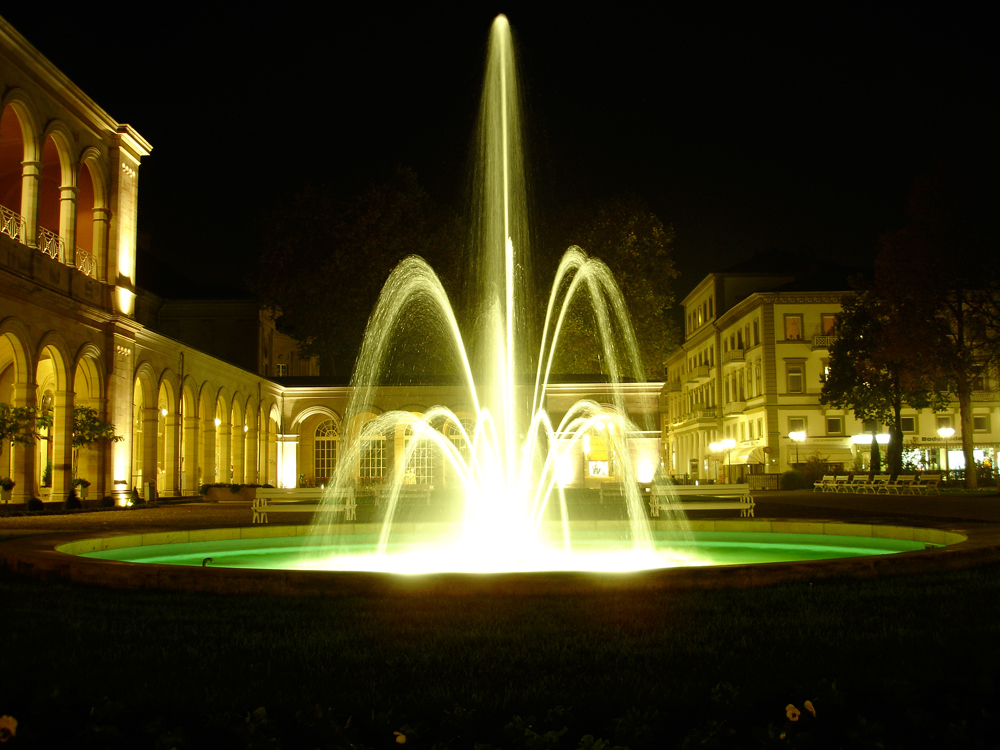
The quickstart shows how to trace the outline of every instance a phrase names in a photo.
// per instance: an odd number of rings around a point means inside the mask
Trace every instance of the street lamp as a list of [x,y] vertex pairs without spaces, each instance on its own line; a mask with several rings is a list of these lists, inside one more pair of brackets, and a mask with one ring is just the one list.
[[799,444],[806,439],[806,431],[794,431],[789,433],[788,437],[795,443],[796,453],[796,466],[800,464],[799,457]]
[[709,449],[714,453],[728,452],[727,453],[729,460],[727,483],[731,483],[731,451],[736,445],[735,440],[731,438],[727,438],[718,442],[714,442],[709,445]]
[[939,428],[937,431],[939,435],[945,442],[945,475],[948,476],[950,472],[949,461],[949,440],[955,433],[955,429],[949,426]]

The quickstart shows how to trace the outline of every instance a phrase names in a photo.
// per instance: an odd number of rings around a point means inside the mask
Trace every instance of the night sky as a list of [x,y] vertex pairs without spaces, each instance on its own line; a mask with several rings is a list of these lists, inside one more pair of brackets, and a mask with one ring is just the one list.
[[858,262],[871,259],[880,232],[900,226],[911,181],[936,157],[993,163],[996,135],[985,131],[997,93],[997,62],[985,12],[964,4],[749,4],[642,12],[619,9],[596,13],[528,7],[397,10],[371,3],[367,10],[317,10],[293,3],[272,4],[267,11],[163,3],[157,10],[9,7],[2,15],[114,118],[134,126],[155,148],[140,169],[140,229],[157,255],[198,262],[205,278],[240,278],[255,215],[305,180],[327,179],[349,196],[368,178],[378,178],[397,163],[412,166],[434,198],[461,207],[489,24],[496,12],[506,12],[517,36],[527,101],[535,204],[544,213],[568,202],[629,190],[640,194],[665,222],[674,224],[681,297],[706,273],[771,248]]

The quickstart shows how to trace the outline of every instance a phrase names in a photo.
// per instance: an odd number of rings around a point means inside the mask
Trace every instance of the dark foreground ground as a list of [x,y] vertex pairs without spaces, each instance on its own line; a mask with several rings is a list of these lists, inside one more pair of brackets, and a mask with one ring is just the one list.
[[[757,589],[628,595],[610,590],[583,596],[503,596],[324,599],[118,591],[77,584],[39,581],[0,571],[0,713],[19,720],[13,747],[389,747],[402,743],[417,747],[592,748],[747,747],[998,747],[1000,714],[1000,566],[987,565],[966,571],[780,585]],[[759,495],[757,516],[903,522],[908,518],[964,528],[990,526],[1000,521],[998,497],[901,498],[802,493]],[[249,524],[249,507],[194,504],[69,516],[0,518],[0,539],[55,531],[123,531]]]

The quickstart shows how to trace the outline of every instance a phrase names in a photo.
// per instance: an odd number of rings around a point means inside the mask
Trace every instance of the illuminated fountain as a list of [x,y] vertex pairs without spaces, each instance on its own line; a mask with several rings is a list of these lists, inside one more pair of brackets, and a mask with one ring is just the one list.
[[[462,370],[467,397],[477,418],[470,427],[446,407],[433,407],[421,416],[399,410],[385,413],[367,423],[340,459],[316,523],[335,523],[335,509],[355,504],[355,469],[374,439],[401,428],[410,436],[405,453],[381,495],[384,518],[376,549],[370,555],[338,555],[306,566],[339,569],[499,571],[553,569],[636,569],[669,566],[672,558],[654,548],[639,480],[650,483],[655,466],[646,466],[640,478],[630,459],[630,439],[640,429],[628,419],[620,383],[623,373],[642,380],[641,360],[621,292],[606,266],[574,246],[561,259],[549,299],[530,404],[518,405],[517,376],[528,359],[523,343],[527,302],[525,296],[527,217],[516,75],[509,24],[503,15],[492,26],[481,110],[475,203],[478,240],[476,357],[470,358],[449,299],[434,271],[420,258],[410,256],[393,269],[367,326],[344,423],[352,426],[369,410],[382,373],[390,362],[393,334],[403,325],[426,334],[426,345],[451,349]],[[602,543],[587,542],[585,554],[573,532],[562,482],[567,464],[592,430],[607,435],[614,455],[626,523]],[[552,364],[569,304],[576,301],[589,303],[611,387],[611,408],[586,399],[573,405],[556,425],[544,409]],[[400,498],[406,496],[407,465],[430,448],[460,483],[465,498],[460,520],[428,541],[427,531],[416,544],[404,544],[396,533]]]

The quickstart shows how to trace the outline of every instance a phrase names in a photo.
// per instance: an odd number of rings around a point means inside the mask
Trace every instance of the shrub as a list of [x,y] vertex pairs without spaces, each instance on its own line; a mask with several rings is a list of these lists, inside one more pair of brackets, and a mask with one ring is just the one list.
[[38,511],[43,510],[44,507],[42,502],[38,497],[33,497],[29,499],[27,506],[29,511]]
[[199,494],[203,495],[207,495],[209,490],[213,485],[206,483],[199,486]]
[[111,508],[115,507],[115,501],[113,497],[109,495],[105,495],[100,501],[100,508]]
[[133,487],[131,491],[130,498],[130,505],[134,506],[138,506],[144,504],[145,500],[139,495],[137,488]]
[[237,494],[240,492],[241,486],[242,485],[236,484],[230,484],[229,487],[229,491],[233,494]]
[[0,489],[8,491],[12,490],[16,484],[10,477],[0,477]]
[[69,510],[76,510],[82,508],[82,504],[76,493],[75,489],[71,489],[64,503],[64,509]]
[[795,470],[790,470],[782,473],[780,485],[782,490],[787,490],[804,489],[809,487],[806,477],[802,472]]

